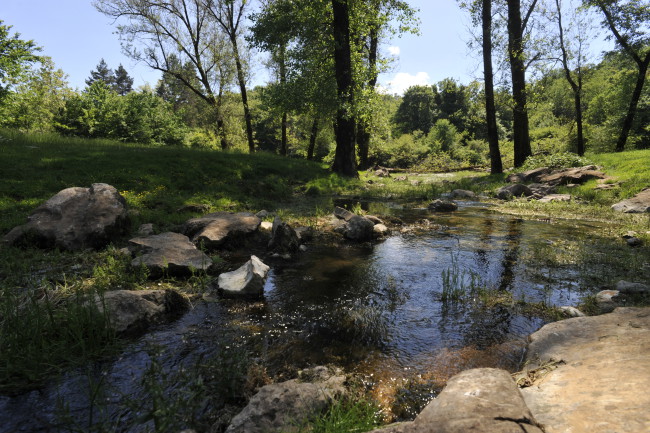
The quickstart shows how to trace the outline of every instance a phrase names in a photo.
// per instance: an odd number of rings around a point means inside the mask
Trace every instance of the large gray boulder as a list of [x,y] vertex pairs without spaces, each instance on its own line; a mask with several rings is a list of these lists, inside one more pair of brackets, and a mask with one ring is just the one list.
[[263,296],[264,287],[267,275],[270,267],[262,262],[260,259],[253,255],[249,261],[236,270],[219,275],[217,283],[219,291],[226,297],[243,298],[258,298]]
[[650,188],[647,188],[642,191],[633,197],[612,205],[613,210],[625,213],[646,213],[650,212]]
[[522,389],[524,399],[535,417],[544,427],[546,433],[588,432],[593,433],[628,432],[650,432],[650,395],[647,391],[650,387],[650,308],[617,308],[613,313],[598,316],[573,318],[546,325],[529,337],[531,342],[527,354],[527,369],[534,370],[550,360],[561,361],[559,366],[534,382],[532,386]]
[[271,238],[268,245],[268,250],[281,254],[290,254],[296,252],[300,246],[300,239],[296,231],[286,222],[282,222],[280,218],[276,217],[273,222]]
[[256,233],[261,223],[261,219],[250,213],[243,213],[215,212],[201,217],[188,220],[183,227],[183,233],[189,237],[196,244],[200,244],[207,248],[219,248],[242,240],[248,236]]
[[172,290],[118,290],[105,292],[102,296],[97,295],[95,301],[100,311],[106,311],[111,327],[119,334],[133,335],[143,332],[150,326],[168,321],[178,317],[189,308],[189,303],[187,299],[177,292]]
[[99,249],[107,245],[114,239],[126,233],[129,226],[129,220],[125,200],[114,187],[103,183],[94,183],[90,188],[74,187],[62,190],[33,211],[28,217],[28,222],[11,230],[3,239],[6,244],[13,245],[31,245],[43,248],[58,248],[66,250],[79,250],[88,248]]
[[488,368],[479,368],[465,371],[451,378],[442,392],[411,423],[405,423],[374,431],[378,433],[464,433],[470,432],[491,433],[540,433],[544,432],[537,424],[510,374],[504,370]]
[[151,276],[156,277],[165,274],[181,276],[191,275],[194,270],[207,271],[212,264],[212,259],[196,247],[187,236],[178,233],[168,232],[162,234],[136,238],[129,240],[129,250],[136,256],[131,262],[133,267],[146,266]]
[[341,395],[345,392],[344,383],[347,378],[338,372],[331,373],[326,367],[317,367],[304,373],[305,379],[295,379],[280,383],[263,386],[251,399],[246,407],[239,414],[235,416],[225,433],[273,433],[280,432],[287,433],[299,431],[302,423],[326,410],[334,398]]
[[340,229],[346,239],[361,242],[372,240],[374,235],[374,223],[365,217],[358,215],[353,215]]

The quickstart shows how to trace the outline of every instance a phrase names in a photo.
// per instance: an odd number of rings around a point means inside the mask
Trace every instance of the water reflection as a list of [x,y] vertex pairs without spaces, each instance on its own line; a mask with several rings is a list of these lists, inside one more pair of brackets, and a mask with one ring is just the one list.
[[[265,366],[271,374],[319,364],[334,364],[366,376],[380,399],[396,401],[426,389],[417,398],[430,398],[445,380],[462,369],[490,366],[515,369],[521,358],[526,336],[543,325],[543,319],[521,315],[507,303],[486,304],[480,300],[479,289],[506,295],[512,300],[541,301],[551,304],[576,304],[581,288],[589,288],[593,279],[611,280],[628,270],[603,265],[604,256],[596,253],[602,250],[611,254],[612,242],[595,236],[594,227],[527,221],[491,212],[486,205],[464,204],[453,214],[433,214],[425,209],[403,209],[398,206],[382,207],[378,204],[368,206],[371,212],[398,216],[407,223],[426,220],[416,231],[396,233],[375,246],[347,244],[333,246],[314,244],[294,262],[274,264],[265,287],[265,301],[252,304],[234,301],[198,304],[195,309],[177,322],[148,335],[130,347],[119,360],[99,368],[113,390],[111,414],[127,419],[135,416],[119,405],[125,398],[138,400],[143,394],[138,385],[152,360],[145,347],[152,342],[162,347],[161,363],[166,372],[189,366],[198,359],[218,355],[227,348],[225,336],[247,347],[256,361]],[[27,431],[51,431],[55,401],[61,395],[78,418],[88,414],[88,390],[84,387],[84,373],[72,373],[46,389],[14,398],[0,397],[0,432]],[[464,294],[461,299],[442,302],[443,272],[454,274]],[[35,420],[31,413],[38,413],[42,420]],[[640,269],[632,261],[629,269]],[[588,250],[582,245],[588,240]]]

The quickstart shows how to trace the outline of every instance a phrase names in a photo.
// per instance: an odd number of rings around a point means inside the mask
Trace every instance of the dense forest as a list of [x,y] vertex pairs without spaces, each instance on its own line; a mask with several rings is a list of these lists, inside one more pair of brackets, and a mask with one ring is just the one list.
[[[203,147],[219,150],[264,151],[327,162],[337,172],[348,175],[374,165],[432,170],[444,170],[472,166],[491,166],[492,172],[501,172],[504,167],[521,166],[531,154],[569,152],[577,154],[650,147],[650,93],[644,84],[650,59],[648,28],[650,5],[642,0],[521,0],[474,0],[459,2],[474,26],[468,50],[482,55],[483,80],[465,83],[449,78],[432,85],[410,87],[403,95],[390,95],[378,85],[378,75],[389,68],[391,59],[381,49],[396,34],[419,31],[418,11],[402,0],[338,0],[314,2],[306,0],[270,0],[253,3],[245,1],[191,0],[128,2],[121,0],[97,0],[93,4],[102,13],[117,20],[117,31],[129,56],[163,73],[157,85],[133,89],[133,80],[123,66],[107,65],[103,58],[89,75],[84,89],[72,89],[51,58],[41,55],[37,41],[23,40],[8,23],[0,22],[0,127],[86,137],[101,137],[146,144]],[[249,89],[249,70],[263,53],[273,81]],[[588,45],[598,32],[616,42],[616,50],[595,55]]]

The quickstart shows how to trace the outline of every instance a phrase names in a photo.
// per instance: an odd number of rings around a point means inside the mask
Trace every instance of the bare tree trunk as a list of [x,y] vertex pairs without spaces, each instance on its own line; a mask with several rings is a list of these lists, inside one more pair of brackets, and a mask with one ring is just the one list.
[[574,99],[574,105],[576,114],[577,136],[577,154],[583,157],[585,149],[583,130],[583,122],[581,96],[582,90],[582,79],[580,67],[578,67],[578,83],[574,80],[569,66],[568,55],[564,38],[564,31],[562,21],[562,13],[560,0],[555,0],[557,11],[557,15],[559,34],[559,40],[562,56],[561,61],[565,75],[567,81],[571,87]]
[[616,40],[633,59],[637,65],[638,69],[637,81],[630,102],[626,116],[623,123],[622,130],[616,145],[616,151],[619,152],[624,150],[628,137],[632,127],[637,108],[641,95],[650,63],[650,53],[646,53],[644,58],[640,58],[640,52],[634,49],[629,43],[627,38],[621,35],[617,28],[613,17],[610,11],[604,3],[599,1],[597,5],[605,15],[606,21]]
[[248,145],[250,154],[255,152],[255,145],[253,137],[252,118],[248,104],[246,84],[242,65],[238,48],[237,39],[234,33],[231,37],[231,41],[233,48],[233,54],[235,58],[235,63],[237,71],[238,82],[239,84],[244,112]]
[[[287,118],[288,116],[286,111],[282,112],[281,127],[281,146],[280,151],[281,155],[286,156],[288,152],[287,137]],[[281,43],[280,48],[279,62],[280,74],[280,81],[281,85],[286,85],[286,68],[285,55],[286,45]]]
[[492,0],[482,0],[482,42],[484,71],[485,93],[486,117],[487,129],[491,166],[491,174],[497,174],[503,172],[502,162],[500,153],[499,144],[495,102],[494,89],[494,83],[492,59]]
[[624,150],[626,142],[632,127],[643,88],[648,70],[648,68],[650,61],[650,54],[649,52],[640,63],[637,63],[639,68],[635,87],[632,95],[626,116],[623,123],[622,130],[616,145],[616,151],[620,152]]
[[[368,160],[371,135],[369,122],[366,120],[359,120],[357,127],[357,141],[359,157],[359,165],[362,170],[368,168]],[[374,93],[378,78],[377,65],[377,55],[379,40],[378,30],[374,25],[370,31],[370,42],[368,56],[368,63],[370,77],[367,83],[367,86],[370,92]]]
[[526,94],[525,69],[523,45],[523,28],[521,16],[520,0],[507,0],[508,12],[508,47],[511,70],[513,101],[513,129],[514,151],[514,163],[515,167],[519,167],[525,162],[526,158],[532,154],[529,135],[529,127],[527,110],[526,105]]
[[317,116],[315,116],[313,121],[310,135],[309,148],[308,146],[307,159],[309,160],[313,160],[317,136],[319,131],[319,120]]
[[356,162],[355,147],[355,120],[350,108],[354,102],[353,95],[353,81],[351,55],[350,34],[349,11],[347,0],[332,0],[333,12],[333,25],[335,72],[337,85],[338,105],[335,124],[336,148],[332,171],[347,176],[358,177]]

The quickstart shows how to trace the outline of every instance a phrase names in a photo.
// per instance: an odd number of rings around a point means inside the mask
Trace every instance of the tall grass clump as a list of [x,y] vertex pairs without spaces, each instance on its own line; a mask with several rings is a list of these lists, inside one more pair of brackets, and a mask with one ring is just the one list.
[[78,292],[72,296],[64,298],[47,289],[18,294],[4,286],[0,291],[0,391],[9,393],[22,389],[39,385],[41,381],[65,368],[108,353],[116,343],[116,336],[110,325],[109,318],[95,299],[101,300],[101,296],[93,292],[85,293]]

